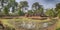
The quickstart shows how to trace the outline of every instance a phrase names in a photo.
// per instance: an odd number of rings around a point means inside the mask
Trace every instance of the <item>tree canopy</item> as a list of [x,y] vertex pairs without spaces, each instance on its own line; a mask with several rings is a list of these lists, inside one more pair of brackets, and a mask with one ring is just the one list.
[[60,3],[58,3],[56,4],[56,8],[50,9],[48,9],[45,13],[44,10],[45,12],[43,5],[42,5],[38,2],[33,3],[30,10],[28,9],[29,7],[29,3],[26,1],[20,1],[20,3],[18,3],[14,0],[0,0],[0,7],[1,5],[0,10],[0,14],[2,12],[6,14],[6,15],[9,14],[10,10],[12,14],[14,13],[15,15],[16,11],[18,15],[25,15],[26,13],[31,15],[32,14],[33,15],[40,16],[45,14],[50,17],[52,17],[56,16],[60,17]]

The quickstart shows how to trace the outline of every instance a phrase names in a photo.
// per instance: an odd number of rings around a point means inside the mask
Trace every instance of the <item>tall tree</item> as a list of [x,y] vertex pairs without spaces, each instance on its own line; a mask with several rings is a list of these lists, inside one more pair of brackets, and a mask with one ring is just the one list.
[[55,7],[56,14],[59,18],[60,16],[60,3],[59,3],[57,4],[56,5],[56,9]]
[[4,11],[5,15],[8,15],[9,14],[8,10],[9,10],[7,6],[5,8],[4,6]]
[[20,8],[21,8],[24,13],[26,9],[27,11],[28,3],[27,1],[21,1],[20,4]]
[[0,6],[1,6],[0,10],[3,9],[6,5],[7,3],[8,5],[8,0],[0,0]]
[[13,13],[18,5],[18,3],[14,0],[10,0],[9,4],[8,2],[8,7],[11,8],[12,6],[12,11]]
[[38,2],[34,2],[36,3],[33,3],[32,7],[35,15],[39,15],[39,16],[43,14],[43,9],[42,4],[41,6]]
[[60,3],[59,3],[57,5],[56,3],[56,8],[55,8],[57,12],[59,8],[60,10]]
[[24,14],[24,12],[20,10],[22,9],[18,8],[18,15],[23,16]]
[[41,5],[37,2],[35,2],[34,4],[33,2],[32,8],[35,10],[37,10],[41,8],[43,6]]
[[53,9],[49,9],[44,13],[48,16],[51,17],[55,17],[55,13]]

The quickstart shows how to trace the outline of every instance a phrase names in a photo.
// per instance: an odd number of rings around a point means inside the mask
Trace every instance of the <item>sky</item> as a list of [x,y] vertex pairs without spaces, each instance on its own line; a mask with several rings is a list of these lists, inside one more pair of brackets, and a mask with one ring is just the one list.
[[19,3],[21,1],[27,1],[29,6],[29,9],[31,9],[32,4],[36,2],[39,2],[40,5],[43,5],[44,9],[51,8],[55,8],[56,4],[59,3],[60,3],[60,0],[17,0],[15,1]]

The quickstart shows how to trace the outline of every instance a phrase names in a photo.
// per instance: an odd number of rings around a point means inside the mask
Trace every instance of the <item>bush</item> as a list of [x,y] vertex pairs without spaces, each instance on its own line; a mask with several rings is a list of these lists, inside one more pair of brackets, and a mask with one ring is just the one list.
[[24,14],[24,12],[20,10],[19,9],[18,14],[21,16],[25,15]]
[[10,27],[6,27],[6,30],[15,30],[15,28]]
[[60,28],[59,28],[55,30],[60,30]]
[[8,10],[9,12],[8,7],[5,7],[4,10],[5,15],[8,15],[9,14]]

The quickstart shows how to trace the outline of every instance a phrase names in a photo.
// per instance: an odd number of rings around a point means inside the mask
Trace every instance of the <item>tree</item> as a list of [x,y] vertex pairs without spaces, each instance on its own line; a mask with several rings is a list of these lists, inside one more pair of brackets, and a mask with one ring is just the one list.
[[4,11],[5,15],[8,15],[9,14],[8,9],[9,11],[8,7],[4,7]]
[[33,15],[33,11],[32,10],[28,10],[28,14],[31,15]]
[[12,8],[12,12],[14,12],[16,7],[18,6],[18,3],[14,0],[10,0],[10,2],[8,4],[9,8],[13,7]]
[[41,5],[37,2],[35,2],[35,4],[34,2],[32,6],[33,10],[37,10],[41,8],[43,6]]
[[27,11],[28,3],[27,1],[21,1],[20,4],[20,8],[21,8],[24,13],[26,9]]
[[56,6],[55,11],[57,16],[60,17],[60,3],[56,4]]
[[23,16],[25,14],[22,10],[21,12],[21,8],[16,9],[18,10],[18,14],[19,16]]
[[60,10],[59,8],[57,16],[60,18]]
[[18,3],[14,0],[9,0],[8,5],[7,4],[8,8],[12,8],[12,12],[15,12],[16,7],[17,9]]
[[42,4],[41,6],[38,2],[34,2],[36,3],[33,3],[32,7],[35,15],[39,16],[43,14],[43,9]]
[[24,12],[20,10],[19,9],[18,14],[21,16],[25,15],[24,14]]
[[59,8],[60,10],[60,3],[59,3],[57,5],[56,3],[56,8],[55,8],[57,12]]
[[44,13],[48,16],[51,17],[55,17],[55,13],[53,9],[49,9]]
[[8,0],[0,0],[0,7],[1,5],[0,12],[1,10],[2,9],[7,5],[4,4],[8,4]]
[[0,6],[3,6],[0,8],[0,12],[2,10],[6,11],[3,9],[7,9],[8,7],[8,12],[12,6],[12,12],[16,11],[14,10],[17,9],[18,3],[14,0],[0,0],[0,4],[1,2]]

